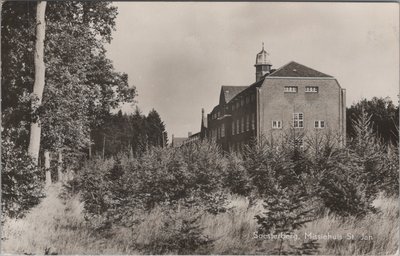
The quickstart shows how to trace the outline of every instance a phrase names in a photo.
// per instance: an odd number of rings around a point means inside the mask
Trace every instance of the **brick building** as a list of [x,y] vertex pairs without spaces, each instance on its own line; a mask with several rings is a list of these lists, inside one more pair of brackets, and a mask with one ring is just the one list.
[[[262,51],[256,55],[256,80],[253,84],[246,86],[222,86],[220,92],[219,103],[207,116],[208,125],[206,134],[209,139],[217,142],[225,150],[239,150],[253,139],[263,135],[269,138],[278,138],[293,129],[303,134],[310,135],[317,132],[330,132],[346,135],[346,118],[345,91],[334,77],[315,70],[293,61],[277,69],[273,69],[268,54],[263,47]],[[342,143],[345,143],[345,136],[342,136]]]

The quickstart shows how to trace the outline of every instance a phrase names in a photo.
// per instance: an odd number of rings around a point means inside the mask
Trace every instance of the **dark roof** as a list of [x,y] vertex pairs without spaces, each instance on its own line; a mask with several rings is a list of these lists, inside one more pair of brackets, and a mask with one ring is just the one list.
[[318,71],[305,66],[295,62],[293,61],[289,63],[276,70],[276,71],[272,73],[267,77],[331,77],[331,76]]
[[249,86],[222,86],[221,89],[222,90],[225,101],[225,103],[227,103],[232,99],[238,94],[242,91],[248,87]]

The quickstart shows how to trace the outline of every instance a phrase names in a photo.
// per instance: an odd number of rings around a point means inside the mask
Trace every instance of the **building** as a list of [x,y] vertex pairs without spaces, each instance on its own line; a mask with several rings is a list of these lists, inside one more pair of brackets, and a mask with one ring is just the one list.
[[342,134],[342,143],[345,143],[346,125],[346,112],[345,98],[346,92],[334,77],[323,73],[293,61],[277,69],[272,69],[272,65],[269,59],[269,54],[265,51],[263,46],[262,51],[257,54],[255,66],[256,70],[256,80],[253,84],[246,86],[231,86],[225,85],[221,87],[218,105],[207,115],[208,125],[206,134],[209,139],[215,141],[225,150],[239,150],[253,139],[257,140],[262,135],[272,139],[282,137],[290,128],[300,132],[298,133],[311,135],[317,132],[330,132]]
[[172,134],[172,139],[171,146],[174,147],[179,147],[186,144],[205,139],[207,135],[207,125],[208,121],[204,114],[204,109],[202,109],[201,118],[201,124],[200,131],[194,134],[193,135],[190,131],[188,134],[188,137],[176,137],[173,135]]

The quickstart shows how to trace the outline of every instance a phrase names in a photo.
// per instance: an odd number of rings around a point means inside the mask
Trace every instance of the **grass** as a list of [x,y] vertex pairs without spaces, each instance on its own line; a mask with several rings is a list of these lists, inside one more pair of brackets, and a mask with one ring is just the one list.
[[[105,236],[93,231],[84,220],[82,212],[83,206],[76,197],[63,202],[57,195],[60,189],[60,185],[55,185],[49,189],[47,197],[23,219],[6,219],[3,229],[2,254],[44,254],[44,252],[63,254],[139,254],[134,245],[150,243],[162,239],[161,233],[164,226],[163,209],[157,208],[148,214],[145,221],[133,229],[120,227],[115,227]],[[349,232],[354,235],[356,239],[330,240],[318,240],[320,247],[318,254],[333,255],[358,255],[362,254],[377,255],[394,254],[398,247],[399,221],[399,211],[397,199],[379,197],[375,202],[375,206],[381,211],[376,214],[371,214],[362,219],[349,218],[341,219],[331,215],[327,215],[310,223],[296,233],[301,239],[305,233],[340,235],[346,236]],[[205,214],[198,220],[204,234],[216,242],[204,252],[215,254],[246,254],[267,253],[276,245],[275,241],[255,239],[254,234],[257,230],[257,224],[253,216],[262,212],[262,205],[249,206],[248,199],[241,197],[232,197],[229,211],[217,215]],[[373,239],[363,241],[359,239],[362,234],[370,236]]]

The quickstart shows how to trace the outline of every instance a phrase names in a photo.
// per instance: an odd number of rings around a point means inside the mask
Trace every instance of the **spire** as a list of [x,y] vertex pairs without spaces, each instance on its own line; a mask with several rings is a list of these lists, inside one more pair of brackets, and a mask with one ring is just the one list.
[[272,66],[271,62],[269,58],[269,53],[265,50],[264,43],[263,41],[262,43],[262,49],[256,56],[256,61],[255,65],[256,69],[256,81],[258,81],[265,75],[270,73],[271,67]]

